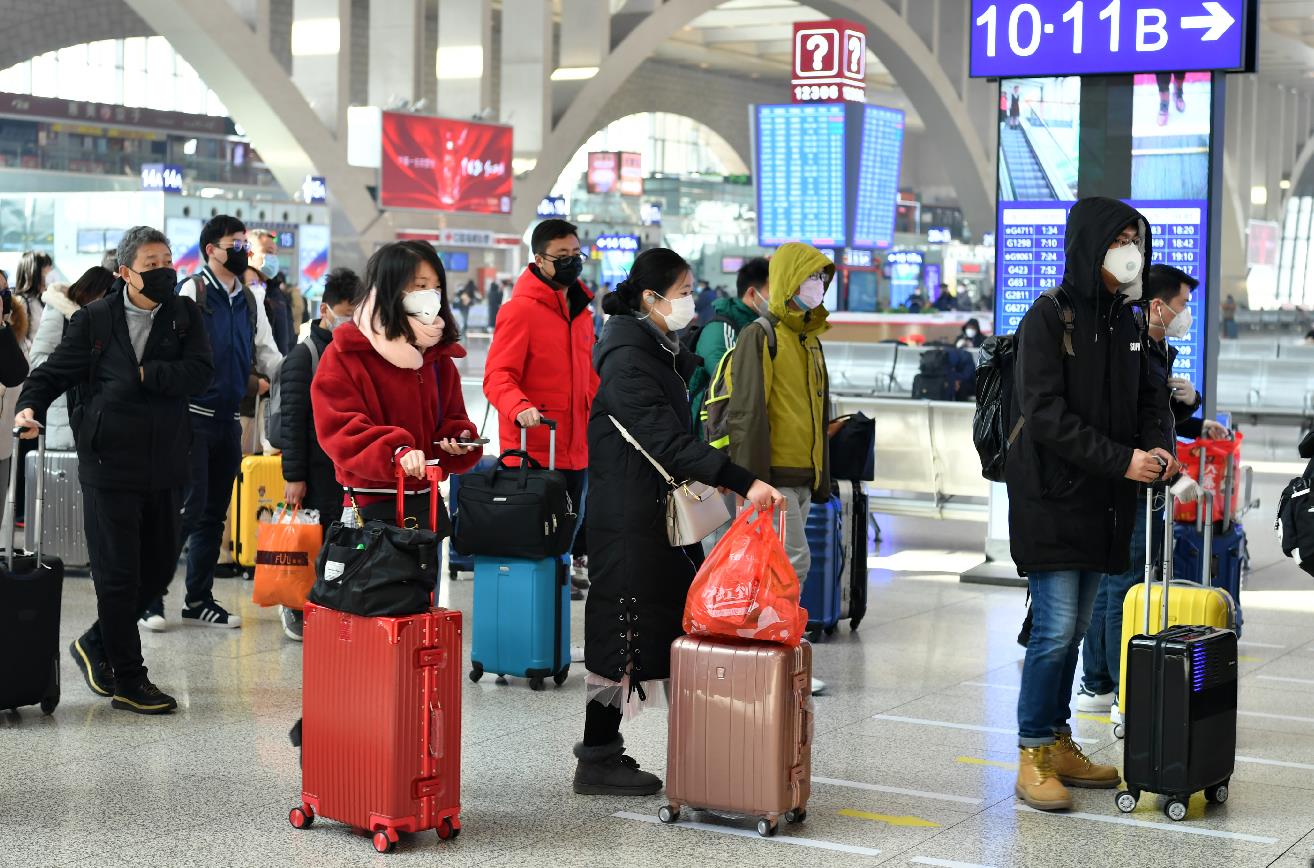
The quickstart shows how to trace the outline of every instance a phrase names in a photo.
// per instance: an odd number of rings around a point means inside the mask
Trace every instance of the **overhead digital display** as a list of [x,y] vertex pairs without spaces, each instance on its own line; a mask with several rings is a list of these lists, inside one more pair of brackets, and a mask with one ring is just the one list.
[[817,246],[844,246],[846,205],[846,113],[844,105],[800,104],[759,106],[757,111],[756,166],[757,209],[759,241],[762,246],[773,247],[792,241],[801,241]]
[[380,203],[383,207],[510,214],[512,185],[511,164],[513,143],[511,127],[405,113],[383,112],[382,117],[382,142]]
[[[1000,203],[997,239],[998,288],[995,310],[995,329],[998,334],[1014,334],[1027,310],[1048,289],[1061,284],[1064,272],[1064,239],[1067,215],[1072,203],[1036,202]],[[1171,265],[1200,281],[1189,302],[1193,320],[1190,333],[1183,339],[1170,339],[1179,352],[1172,373],[1189,378],[1198,388],[1203,382],[1202,360],[1204,351],[1205,303],[1207,297],[1207,202],[1203,200],[1167,201],[1124,200],[1144,215],[1151,226],[1154,249],[1147,263]]]
[[1248,31],[1255,0],[1000,0],[971,0],[970,76],[990,78],[1161,72],[1184,70],[1245,70],[1250,59],[1249,41],[1254,37]]
[[849,246],[866,249],[890,247],[893,243],[905,121],[904,113],[898,110],[868,105],[864,112],[854,222]]

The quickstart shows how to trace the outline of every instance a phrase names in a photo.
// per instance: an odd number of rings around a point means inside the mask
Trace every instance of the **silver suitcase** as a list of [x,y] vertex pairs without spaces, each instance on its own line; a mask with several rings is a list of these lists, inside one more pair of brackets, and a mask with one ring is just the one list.
[[41,544],[38,548],[35,537],[37,524],[29,519],[35,515],[36,476],[39,471],[38,454],[34,451],[27,454],[25,466],[26,486],[25,490],[26,514],[29,518],[25,532],[25,546],[27,550],[37,550],[62,559],[67,568],[85,568],[89,566],[89,556],[85,534],[83,498],[78,476],[78,456],[74,451],[49,451],[45,453],[46,490]]

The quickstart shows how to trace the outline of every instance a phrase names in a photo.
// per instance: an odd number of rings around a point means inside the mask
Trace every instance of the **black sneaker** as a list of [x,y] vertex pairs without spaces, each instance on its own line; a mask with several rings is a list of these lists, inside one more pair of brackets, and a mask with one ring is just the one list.
[[69,652],[91,691],[101,697],[109,697],[113,694],[111,688],[114,683],[113,672],[102,650],[79,637],[70,644]]
[[240,565],[233,563],[217,564],[214,570],[214,578],[239,578],[245,576],[245,571]]
[[196,604],[188,604],[182,611],[182,620],[206,626],[230,628],[238,628],[242,625],[240,616],[231,614],[214,599]]
[[287,638],[299,642],[303,641],[303,612],[298,610],[280,606],[280,613],[283,632]]
[[166,714],[177,708],[177,700],[163,692],[149,680],[145,679],[134,685],[116,687],[111,703],[113,708],[141,714]]

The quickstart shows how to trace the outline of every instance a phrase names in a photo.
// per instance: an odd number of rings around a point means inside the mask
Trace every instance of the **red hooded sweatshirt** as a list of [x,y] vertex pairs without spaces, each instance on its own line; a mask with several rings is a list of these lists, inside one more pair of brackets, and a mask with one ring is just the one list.
[[[565,291],[552,288],[531,265],[517,280],[512,297],[499,310],[496,330],[485,364],[484,393],[499,413],[499,428],[502,451],[520,448],[520,433],[514,418],[529,407],[537,407],[542,415],[558,422],[557,467],[564,470],[582,470],[588,467],[587,430],[589,411],[599,383],[591,361],[595,338],[591,293],[579,282]],[[527,440],[529,453],[546,467],[549,459],[549,432],[545,426],[530,430]]]
[[[440,451],[435,441],[477,431],[467,414],[461,390],[460,377],[453,360],[467,355],[459,344],[440,344],[425,351],[424,366],[415,371],[397,367],[381,356],[353,322],[338,325],[316,371],[311,387],[316,433],[325,452],[334,463],[337,479],[345,487],[357,490],[356,501],[362,505],[384,499],[396,492],[396,454],[403,449],[421,449],[428,458],[437,458],[448,474],[460,474],[474,467],[480,457],[481,449],[459,457]],[[405,482],[408,492],[428,491],[427,481],[408,477]]]

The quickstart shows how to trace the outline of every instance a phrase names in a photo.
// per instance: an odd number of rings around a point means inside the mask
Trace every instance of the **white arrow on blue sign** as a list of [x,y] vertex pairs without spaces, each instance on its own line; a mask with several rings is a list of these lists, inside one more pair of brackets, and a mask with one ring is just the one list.
[[996,78],[1245,69],[1250,56],[1249,45],[1254,36],[1248,31],[1256,0],[972,0],[969,25],[971,29],[971,76]]

